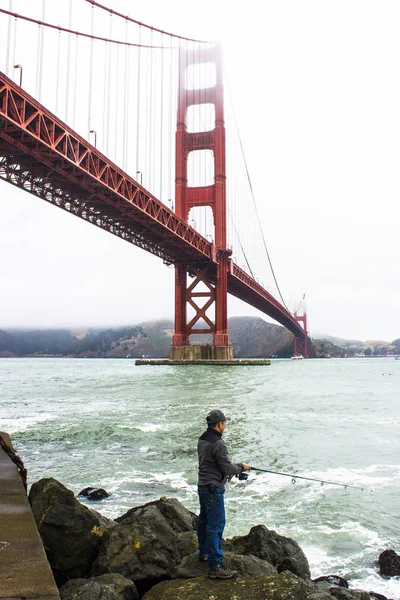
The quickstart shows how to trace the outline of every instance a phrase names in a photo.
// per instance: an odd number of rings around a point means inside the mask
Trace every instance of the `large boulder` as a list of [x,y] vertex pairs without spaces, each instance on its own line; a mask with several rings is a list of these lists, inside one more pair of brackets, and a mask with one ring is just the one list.
[[132,581],[125,578],[119,574],[106,574],[95,578],[85,579],[84,578],[72,579],[65,583],[59,590],[61,600],[137,600],[138,596],[136,588]]
[[307,583],[309,590],[308,600],[324,600],[329,598],[331,600],[371,600],[371,596],[369,592],[357,589],[349,589],[348,582],[343,578],[337,575],[328,575],[319,577]]
[[140,594],[147,590],[158,582],[171,577],[175,568],[187,554],[191,554],[197,549],[197,536],[193,528],[193,515],[176,500],[172,499],[161,498],[161,499],[133,509],[118,519],[118,525],[106,532],[96,560],[93,565],[92,574],[97,575],[104,573],[117,572],[134,581]]
[[156,507],[175,532],[181,532],[196,531],[198,517],[193,513],[187,509],[176,499],[163,497],[158,500],[150,502],[144,505],[133,508],[128,511],[123,515],[114,519],[118,524],[146,513],[150,507]]
[[142,600],[269,600],[371,600],[369,594],[360,590],[351,590],[332,585],[329,589],[323,589],[320,584],[315,584],[309,580],[306,581],[287,571],[276,575],[256,577],[240,576],[236,579],[221,581],[211,580],[207,577],[198,577],[190,579],[176,579],[162,582],[154,586],[143,596]]
[[330,592],[331,596],[337,600],[371,600],[371,597],[369,593],[365,591],[356,589],[348,589],[341,587],[335,586],[330,588]]
[[310,571],[309,564],[305,555],[301,548],[293,539],[282,536],[262,525],[258,525],[251,528],[249,533],[244,536],[237,536],[228,540],[233,550],[237,554],[241,554],[246,555],[251,554],[259,558],[268,562],[277,568],[278,573],[289,571],[303,579],[310,579]]
[[378,559],[380,574],[383,576],[389,577],[396,576],[400,575],[400,556],[392,549],[387,549],[381,553]]
[[[224,554],[224,566],[229,569],[238,571],[241,577],[261,577],[269,575],[278,575],[277,570],[267,562],[251,555],[246,556],[229,553]],[[181,563],[177,566],[172,575],[172,578],[181,578],[185,579],[208,575],[208,567],[207,562],[200,562],[198,558],[198,551],[188,556],[186,556]]]
[[84,577],[88,574],[92,562],[97,554],[98,548],[104,534],[114,523],[83,505],[76,499],[74,493],[52,477],[33,483],[29,495],[29,499],[34,517],[46,551],[48,559],[58,585],[62,585],[69,579]]
[[144,595],[142,600],[203,600],[207,599],[222,600],[307,600],[307,587],[304,581],[288,572],[276,575],[253,578],[249,577],[243,577],[222,581],[211,580],[206,577],[199,577],[185,580],[179,579],[163,582],[155,586]]

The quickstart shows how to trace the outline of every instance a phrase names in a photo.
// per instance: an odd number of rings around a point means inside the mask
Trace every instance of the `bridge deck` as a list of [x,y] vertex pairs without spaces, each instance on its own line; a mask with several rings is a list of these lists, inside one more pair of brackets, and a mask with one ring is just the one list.
[[[207,266],[207,280],[214,284],[217,276],[218,249],[122,170],[2,73],[0,73],[0,178],[73,214],[161,258],[169,264],[192,266]],[[228,292],[270,316],[292,332],[297,337],[304,338],[304,331],[293,315],[256,281],[233,263],[228,278]]]
[[38,600],[59,600],[60,598],[29,504],[24,487],[16,466],[5,452],[0,448],[0,599],[13,599],[26,598]]

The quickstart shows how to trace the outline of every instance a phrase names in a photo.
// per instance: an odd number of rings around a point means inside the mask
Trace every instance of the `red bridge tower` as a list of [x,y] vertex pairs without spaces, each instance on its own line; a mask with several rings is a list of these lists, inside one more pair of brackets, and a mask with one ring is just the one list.
[[298,337],[294,336],[294,355],[296,356],[301,355],[306,358],[308,358],[307,325],[307,317],[305,311],[303,315],[299,315],[295,311],[294,316],[295,320],[300,324],[301,324],[304,330],[304,336]]
[[[203,264],[179,264],[175,266],[175,330],[169,357],[176,360],[211,359],[229,360],[233,358],[233,354],[228,333],[227,316],[227,282],[228,272],[231,266],[231,250],[227,249],[226,230],[226,170],[222,67],[221,49],[218,45],[209,48],[190,51],[181,51],[180,58],[176,144],[176,182],[175,193],[176,214],[187,222],[191,208],[203,206],[211,207],[214,221],[215,233],[214,251],[215,255],[215,262],[208,266]],[[188,187],[188,158],[190,153],[201,150],[211,150],[214,158],[214,183],[211,185]],[[210,131],[203,131],[191,133],[187,131],[187,112],[189,107],[210,104],[215,108],[215,127]],[[190,90],[186,84],[188,67],[197,68],[210,64],[215,66],[215,86]],[[189,336],[194,333],[199,334],[213,334],[213,345],[190,345]],[[188,305],[194,310],[194,315],[188,323]],[[188,274],[193,279],[188,286]]]

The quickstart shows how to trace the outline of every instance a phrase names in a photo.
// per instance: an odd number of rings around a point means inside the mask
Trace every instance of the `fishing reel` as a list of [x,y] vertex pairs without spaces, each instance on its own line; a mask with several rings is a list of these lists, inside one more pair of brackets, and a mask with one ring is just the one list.
[[241,472],[241,473],[237,475],[237,478],[241,481],[246,481],[248,478],[248,474],[244,472]]

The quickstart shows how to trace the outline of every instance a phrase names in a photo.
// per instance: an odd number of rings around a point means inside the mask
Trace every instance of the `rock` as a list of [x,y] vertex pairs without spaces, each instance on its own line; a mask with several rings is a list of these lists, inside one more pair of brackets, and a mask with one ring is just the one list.
[[354,589],[348,589],[341,587],[335,586],[330,588],[330,592],[331,596],[332,596],[338,600],[370,600],[370,596],[368,592],[362,590]]
[[150,506],[155,506],[175,532],[179,532],[196,531],[198,517],[193,513],[185,508],[178,500],[173,498],[169,499],[162,497],[160,499],[132,509],[120,517],[116,518],[115,521],[119,523],[130,519],[145,512]]
[[69,579],[83,577],[88,574],[91,564],[95,557],[104,532],[115,524],[80,503],[75,497],[74,493],[54,478],[40,480],[32,485],[29,495],[29,499],[37,526],[46,550],[47,556],[57,584],[61,585]]
[[185,580],[177,579],[160,583],[152,588],[144,595],[142,600],[204,600],[208,599],[221,600],[307,600],[307,588],[303,580],[286,571],[278,575],[266,576],[255,578],[240,577],[233,579],[222,581],[211,580],[206,577],[199,577]]
[[325,582],[341,587],[348,588],[349,586],[347,581],[343,578],[337,575],[329,575],[327,576],[322,576],[312,580],[314,583]]
[[381,594],[371,591],[370,590],[369,594],[371,598],[378,600],[387,600],[389,599],[385,596]]
[[89,487],[85,488],[79,492],[78,496],[81,496],[86,497],[90,500],[96,501],[109,497],[110,495],[105,489],[101,488],[100,488]]
[[380,574],[383,576],[391,577],[400,575],[400,556],[392,549],[388,549],[383,551],[380,555],[378,559]]
[[327,592],[315,592],[317,593],[312,593],[307,595],[307,600],[334,600],[334,597]]
[[99,576],[99,577],[87,579],[82,578],[76,579],[72,579],[65,583],[59,590],[60,594],[61,600],[137,600],[138,596],[136,588],[132,581],[125,578],[119,574],[114,573]]
[[182,506],[176,499],[161,499],[133,509],[118,519],[118,525],[106,532],[96,560],[93,565],[92,575],[116,572],[134,581],[140,594],[161,581],[170,578],[176,567],[182,560],[186,554],[192,554],[197,548],[197,536],[193,528],[193,515]]
[[237,536],[228,540],[233,550],[237,554],[241,554],[246,555],[251,554],[263,560],[265,560],[277,568],[278,573],[289,571],[303,579],[310,579],[310,568],[306,557],[298,544],[293,539],[282,536],[262,525],[258,525],[251,528],[250,532],[245,536]]
[[[260,577],[270,575],[278,575],[277,570],[267,562],[251,555],[245,556],[229,553],[225,553],[224,558],[224,565],[231,570],[237,570],[242,577]],[[203,576],[208,576],[208,567],[207,562],[200,562],[198,558],[198,551],[185,557],[181,563],[177,566],[172,575],[172,578],[181,578],[185,579]]]
[[179,553],[181,557],[185,557],[192,554],[195,551],[197,551],[198,545],[198,541],[197,536],[195,532],[183,532],[177,534],[176,539],[176,546]]
[[357,589],[349,589],[347,581],[339,576],[334,575],[330,575],[317,578],[309,583],[309,593],[308,600],[324,600],[329,598],[331,600],[337,599],[338,600],[370,600],[370,594],[365,591]]
[[98,488],[92,487],[86,487],[77,494],[78,497],[87,497],[89,493],[93,491]]

